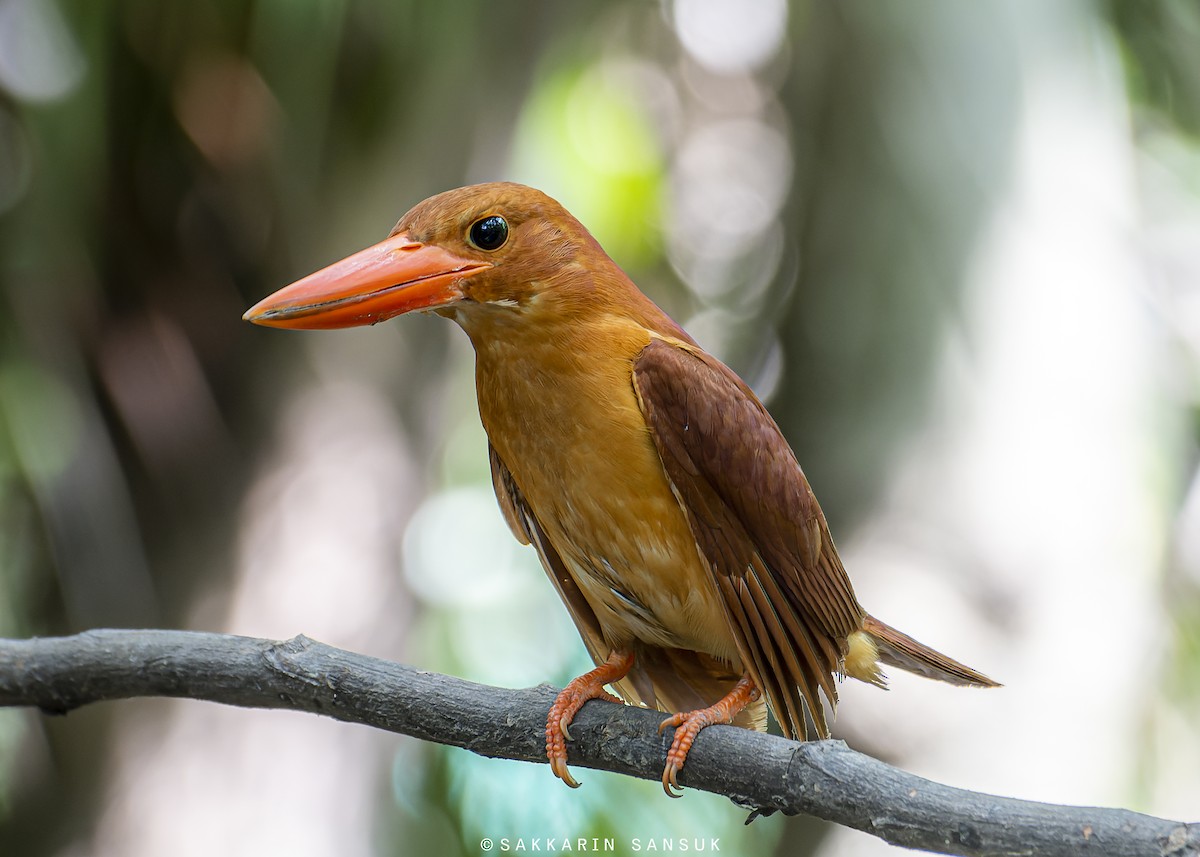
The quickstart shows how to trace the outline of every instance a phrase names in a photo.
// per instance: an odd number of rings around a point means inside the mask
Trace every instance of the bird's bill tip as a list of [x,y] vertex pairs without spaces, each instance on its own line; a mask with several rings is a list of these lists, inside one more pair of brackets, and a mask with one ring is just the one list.
[[405,313],[448,305],[464,298],[461,285],[464,280],[492,266],[488,263],[460,257],[437,245],[414,241],[403,233],[399,233],[291,284],[262,300],[243,315],[244,320],[263,326],[294,329],[332,329],[374,324]]

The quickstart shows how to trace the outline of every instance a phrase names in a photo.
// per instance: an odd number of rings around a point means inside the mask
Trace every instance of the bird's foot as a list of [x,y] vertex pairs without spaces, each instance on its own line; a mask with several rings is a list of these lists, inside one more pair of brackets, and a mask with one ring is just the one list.
[[548,714],[546,729],[546,753],[554,774],[570,787],[577,788],[579,784],[570,773],[567,764],[566,741],[571,739],[568,727],[582,706],[591,699],[603,699],[622,704],[621,699],[603,689],[605,684],[623,679],[633,665],[634,657],[631,652],[614,650],[605,662],[590,672],[571,681],[558,695]]
[[748,675],[742,677],[732,690],[714,705],[707,708],[677,713],[662,721],[659,726],[659,734],[669,727],[676,729],[667,757],[667,761],[662,778],[663,789],[669,797],[680,797],[682,789],[677,782],[677,774],[683,767],[694,740],[701,730],[710,725],[730,723],[745,707],[759,698],[761,693]]

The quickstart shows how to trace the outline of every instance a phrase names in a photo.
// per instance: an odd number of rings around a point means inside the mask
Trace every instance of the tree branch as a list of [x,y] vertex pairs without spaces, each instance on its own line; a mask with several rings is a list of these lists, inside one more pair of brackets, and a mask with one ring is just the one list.
[[[0,641],[0,706],[33,706],[58,715],[92,702],[146,696],[186,697],[248,707],[283,708],[315,713],[471,750],[485,756],[544,763],[544,723],[556,691],[546,685],[524,690],[497,689],[333,648],[301,636],[284,642],[197,632],[102,630],[61,638]],[[1060,806],[986,795],[928,781],[851,750],[842,741],[798,742],[732,727],[711,727],[700,734],[680,776],[681,784],[727,796],[739,804],[789,813],[806,813],[870,833],[896,845],[958,855],[1060,855],[1103,854],[1112,857],[1200,857],[1200,823],[1185,824],[1118,809]],[[596,701],[586,704],[572,725],[571,764],[659,780],[671,734],[657,734],[660,713]]]

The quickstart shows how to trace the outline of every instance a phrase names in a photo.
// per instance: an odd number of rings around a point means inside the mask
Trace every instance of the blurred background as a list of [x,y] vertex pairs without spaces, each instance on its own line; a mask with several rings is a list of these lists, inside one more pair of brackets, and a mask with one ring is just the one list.
[[[239,315],[273,289],[381,238],[410,205],[448,187],[503,178],[534,184],[566,204],[654,299],[755,386],[782,424],[823,504],[863,602],[872,612],[1005,682],[1004,690],[975,693],[897,674],[890,693],[846,683],[835,733],[866,753],[958,786],[1056,802],[1117,805],[1195,821],[1200,800],[1200,84],[1200,7],[1187,0],[1073,2],[594,0],[588,4],[234,0],[0,0],[0,636],[54,635],[103,626],[188,628],[281,638],[301,633],[339,646],[499,685],[562,684],[590,664],[531,551],[512,540],[494,504],[466,337],[441,319],[414,316],[369,329],[307,334],[250,328]],[[724,853],[868,854],[888,851],[869,837],[802,818],[743,822],[745,811],[696,791],[669,802],[655,785],[581,769],[582,790],[563,789],[545,767],[498,761],[306,715],[229,709],[195,701],[133,700],[51,717],[0,710],[0,855],[478,854],[481,837],[640,837],[718,837]]]

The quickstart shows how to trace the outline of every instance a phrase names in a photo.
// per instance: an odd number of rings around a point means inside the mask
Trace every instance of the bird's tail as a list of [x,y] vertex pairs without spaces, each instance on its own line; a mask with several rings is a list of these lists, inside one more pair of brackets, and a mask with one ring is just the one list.
[[850,650],[845,662],[845,670],[848,675],[881,686],[885,686],[885,680],[877,664],[883,663],[929,678],[961,686],[997,687],[1002,685],[983,674],[942,654],[868,614],[861,630],[850,636]]

